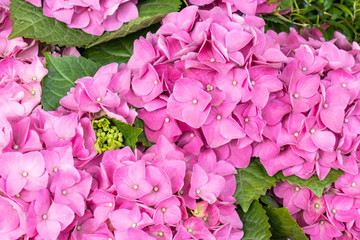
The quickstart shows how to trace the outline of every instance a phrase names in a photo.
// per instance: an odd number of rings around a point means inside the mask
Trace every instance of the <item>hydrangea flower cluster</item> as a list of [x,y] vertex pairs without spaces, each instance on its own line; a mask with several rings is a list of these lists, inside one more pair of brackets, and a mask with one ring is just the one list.
[[339,239],[344,240],[349,239],[358,239],[360,236],[360,206],[359,202],[360,192],[360,174],[352,174],[346,173],[337,180],[337,181],[324,191],[323,197],[319,198],[312,193],[309,189],[305,188],[285,182],[278,183],[273,190],[274,194],[284,206],[288,208],[294,219],[298,221],[299,225],[303,228],[304,232],[309,235],[311,240],[322,239]]
[[145,130],[149,139],[155,142],[161,134],[181,146],[191,150],[194,155],[198,155],[202,147],[214,149],[218,159],[226,160],[238,168],[247,167],[251,155],[259,158],[270,176],[281,170],[285,176],[294,175],[307,179],[316,173],[323,180],[332,168],[339,169],[352,174],[357,174],[358,149],[359,137],[357,110],[357,104],[359,97],[359,47],[355,42],[352,46],[340,35],[332,41],[325,42],[309,32],[308,36],[302,37],[294,29],[289,33],[277,34],[273,31],[263,32],[264,21],[254,16],[227,15],[219,8],[208,10],[200,10],[193,6],[176,13],[170,14],[163,20],[163,24],[157,32],[135,41],[134,52],[127,65],[133,73],[128,101],[133,105],[142,109],[138,111],[139,117],[145,121]]
[[137,0],[105,0],[107,1],[93,0],[90,1],[84,0],[25,0],[38,7],[43,7],[43,14],[48,17],[54,18],[62,22],[66,23],[69,28],[77,28],[81,29],[87,33],[95,35],[102,35],[104,31],[113,31],[118,29],[125,23],[138,17]]

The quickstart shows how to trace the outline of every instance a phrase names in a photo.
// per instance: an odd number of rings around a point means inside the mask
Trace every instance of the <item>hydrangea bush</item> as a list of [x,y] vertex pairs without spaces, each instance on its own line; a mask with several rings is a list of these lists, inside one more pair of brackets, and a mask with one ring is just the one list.
[[[265,31],[266,23],[258,14],[270,13],[284,4],[280,1],[212,1],[192,0],[179,11],[167,14],[157,27],[120,38],[126,28],[138,30],[147,21],[153,23],[165,16],[164,11],[143,15],[142,7],[157,1],[148,0],[136,5],[137,1],[59,0],[53,1],[13,0],[0,2],[0,110],[0,236],[4,239],[65,240],[70,239],[145,240],[226,239],[360,239],[360,181],[359,162],[360,110],[358,104],[360,93],[360,46],[357,42],[350,43],[342,33],[336,32],[332,40],[326,42],[320,29],[304,29],[301,34],[294,27],[287,32]],[[51,21],[66,29],[65,40],[79,28],[92,35],[103,35],[78,44],[69,43],[23,31],[15,8],[18,4],[41,18],[44,25],[33,25],[34,32],[41,30]],[[120,62],[116,55],[129,59]],[[91,48],[76,49],[72,46],[84,46]],[[109,35],[103,31],[114,31],[115,35]]]

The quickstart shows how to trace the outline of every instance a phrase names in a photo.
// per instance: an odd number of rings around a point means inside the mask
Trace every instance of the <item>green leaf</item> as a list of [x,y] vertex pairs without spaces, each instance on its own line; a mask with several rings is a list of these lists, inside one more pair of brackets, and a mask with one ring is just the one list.
[[280,10],[287,9],[291,7],[292,7],[293,3],[293,0],[283,0],[279,5],[278,7]]
[[333,3],[333,7],[334,6],[338,8],[344,12],[345,12],[351,16],[352,17],[353,17],[353,13],[351,11],[347,6],[337,3]]
[[261,196],[260,199],[260,201],[268,206],[272,207],[273,208],[280,208],[281,206],[279,202],[267,192],[266,194]]
[[63,23],[55,19],[44,16],[41,8],[36,7],[24,0],[11,0],[11,18],[13,21],[13,30],[9,38],[23,37],[36,39],[46,43],[55,44],[62,46],[75,46],[79,47],[86,46],[91,46],[130,34],[160,21],[168,13],[178,11],[181,4],[181,0],[150,0],[140,1],[137,5],[139,13],[139,17],[125,24],[118,30],[111,32],[106,32],[101,36],[96,36],[86,33],[80,29],[68,28],[65,23]]
[[11,0],[10,9],[11,14],[10,16],[13,21],[13,30],[10,36],[10,38],[22,37],[31,38],[47,43],[56,44],[60,46],[82,46],[90,43],[99,37],[85,33],[85,32],[80,29],[71,29],[66,26],[66,24],[55,19],[44,16],[41,8],[36,7],[24,0]]
[[[144,131],[139,135],[138,142],[143,143],[141,144],[146,147],[150,147],[155,144],[151,142],[146,138],[145,132]],[[141,129],[144,129],[144,124],[143,120],[136,117],[134,122],[134,126],[135,126]]]
[[248,211],[245,213],[239,208],[238,207],[238,211],[240,218],[243,223],[243,227],[244,235],[242,239],[243,240],[266,240],[270,239],[271,233],[269,229],[270,227],[268,220],[269,219],[266,213],[261,204],[257,201],[253,201]]
[[124,145],[129,146],[134,152],[135,150],[139,135],[144,131],[140,128],[135,127],[129,124],[110,118],[110,122],[115,125],[122,134],[123,136],[124,141]]
[[325,0],[324,3],[324,10],[326,11],[331,8],[332,4],[333,4],[333,0]]
[[46,68],[48,69],[48,73],[42,82],[42,90],[41,103],[44,110],[56,110],[60,105],[59,100],[66,95],[70,88],[75,86],[74,82],[79,78],[86,76],[93,76],[100,67],[98,63],[94,62],[83,57],[78,58],[73,56],[55,57],[48,53],[47,52],[45,56],[46,60]]
[[247,212],[252,201],[258,199],[262,195],[266,193],[266,191],[276,184],[277,178],[269,176],[264,168],[258,159],[252,159],[248,167],[243,169],[237,169],[237,174],[235,175],[237,184],[236,190],[234,196],[236,199],[236,203],[242,207],[243,211]]
[[270,239],[283,240],[291,239],[292,240],[306,240],[308,239],[305,234],[303,230],[299,226],[296,221],[292,218],[287,208],[278,208],[264,207],[269,218],[269,222],[271,226],[270,229],[272,235]]
[[353,38],[353,34],[351,30],[348,27],[341,23],[334,21],[330,20],[329,22],[328,20],[328,23],[333,25],[341,29],[345,32],[347,37],[348,37],[350,42],[352,42]]
[[123,37],[131,33],[135,32],[139,30],[147,27],[155,23],[160,22],[165,15],[169,13],[178,11],[181,4],[181,0],[147,0],[139,3],[137,5],[139,13],[139,17],[129,22],[124,24],[120,29],[112,32],[108,32],[104,33],[101,37],[94,42],[87,47],[89,47],[117,38]]
[[82,52],[82,55],[92,60],[100,63],[105,65],[106,64],[113,62],[121,63],[125,63],[129,60],[133,53],[133,45],[135,40],[141,36],[145,36],[149,31],[154,32],[159,28],[160,24],[155,24],[147,28],[141,30],[135,33],[130,34],[125,37],[120,38],[112,40],[108,42],[102,43],[93,47],[87,49]]
[[322,195],[324,188],[327,188],[332,182],[336,182],[339,176],[340,176],[344,173],[340,170],[336,170],[332,169],[324,180],[319,180],[319,179],[317,175],[313,175],[311,178],[307,179],[302,179],[298,177],[293,175],[286,177],[280,172],[275,175],[277,177],[281,180],[286,181],[287,181],[291,184],[296,184],[302,187],[304,187],[308,188],[313,191],[316,196],[320,198]]

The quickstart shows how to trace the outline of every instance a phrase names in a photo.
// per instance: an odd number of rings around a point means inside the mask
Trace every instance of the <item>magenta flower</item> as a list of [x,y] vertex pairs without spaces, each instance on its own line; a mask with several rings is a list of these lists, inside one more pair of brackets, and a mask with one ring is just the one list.
[[324,58],[317,56],[316,52],[311,46],[307,45],[302,45],[296,50],[295,55],[295,57],[298,61],[298,68],[307,75],[323,71],[324,67],[327,65],[327,61]]
[[240,138],[245,137],[245,133],[238,123],[233,119],[231,115],[235,107],[236,106],[234,102],[223,102],[220,106],[216,108],[212,108],[207,119],[204,124],[201,128],[207,142],[211,148],[215,148],[223,145],[229,142],[233,139],[237,139]]
[[218,240],[235,240],[243,238],[244,232],[242,231],[232,227],[231,224],[227,224],[225,225],[224,225],[220,228],[214,231],[214,237]]
[[92,181],[91,174],[80,171],[76,174],[72,172],[68,172],[63,170],[59,170],[55,175],[50,187],[50,191],[54,193],[54,202],[63,204],[69,207],[79,216],[83,216],[85,211],[86,205],[85,201],[89,194]]
[[172,196],[172,192],[171,183],[169,178],[165,172],[165,171],[160,168],[153,166],[147,166],[145,172],[146,170],[146,181],[151,184],[152,188],[152,191],[146,195],[140,198],[140,200],[144,203],[149,206],[158,204],[160,202]]
[[201,198],[206,201],[207,201],[211,204],[213,204],[225,186],[225,179],[221,176],[217,174],[211,173],[206,173],[204,169],[200,165],[196,164],[193,167],[193,172],[191,178],[191,187],[189,191],[189,196],[196,199]]
[[39,235],[39,236],[45,240],[56,240],[60,232],[70,225],[74,218],[74,212],[68,207],[64,205],[51,202],[48,190],[44,189],[39,192],[36,200],[31,203],[27,217],[28,235],[32,237],[36,235],[36,231]]
[[308,224],[312,224],[322,215],[326,212],[326,203],[323,197],[319,199],[317,196],[314,196],[309,200],[308,205],[308,209],[304,210],[303,215],[303,217],[306,223]]
[[120,235],[120,236],[127,233],[129,229],[134,228],[135,228],[140,230],[149,225],[153,224],[153,221],[147,213],[143,212],[141,212],[139,206],[135,205],[133,208],[129,209],[120,208],[110,213],[109,218],[112,224],[116,230],[115,235]]
[[48,180],[48,175],[45,170],[45,164],[44,160],[42,156],[39,152],[31,152],[23,154],[16,152],[8,152],[0,155],[0,162],[2,166],[0,170],[0,174],[6,181],[6,191],[11,197],[17,194],[23,189],[31,191],[37,191],[46,188]]
[[26,230],[24,224],[26,220],[25,214],[21,208],[16,202],[11,200],[11,199],[4,197],[0,197],[0,208],[3,214],[1,215],[0,220],[0,224],[1,228],[0,233],[3,238],[8,239],[17,239],[19,238],[26,233]]
[[355,202],[353,198],[349,196],[335,195],[329,196],[331,195],[327,195],[326,194],[325,199],[327,206],[327,215],[329,219],[329,221],[341,231],[345,230],[345,225],[344,227],[343,222],[347,223],[352,221],[356,219],[358,215],[358,209],[353,207]]
[[157,240],[172,240],[173,235],[171,230],[168,226],[158,224],[160,225],[155,225],[149,228],[150,229],[146,232],[151,236],[152,236]]
[[348,173],[344,173],[344,175],[340,176],[336,182],[335,183],[335,187],[343,192],[348,196],[356,197],[360,195],[360,174],[352,175]]
[[187,239],[191,239],[192,236],[196,239],[202,239],[215,240],[215,238],[206,227],[204,224],[204,221],[200,219],[195,217],[192,217],[188,219],[181,225],[179,225],[177,233],[174,237],[174,240]]
[[170,97],[168,101],[167,110],[170,116],[178,120],[182,121],[186,123],[190,126],[194,128],[198,128],[202,126],[205,122],[209,114],[210,110],[210,106],[211,96],[203,90],[203,87],[201,83],[194,80],[184,78],[179,80],[175,83],[173,93]]
[[117,191],[118,195],[126,199],[130,200],[134,200],[142,197],[153,191],[152,185],[146,180],[145,171],[145,162],[141,160],[124,166],[119,167],[115,170],[113,178],[114,185]]
[[350,68],[354,66],[355,62],[354,57],[349,53],[343,50],[337,48],[333,43],[327,42],[322,44],[319,50],[319,56],[324,58],[329,61],[328,62],[328,66],[333,69],[342,68]]
[[48,72],[48,71],[44,66],[38,57],[36,57],[32,60],[31,64],[24,64],[26,63],[16,65],[15,68],[16,73],[18,74],[23,83],[40,82],[43,78]]
[[175,197],[170,197],[156,205],[156,209],[153,217],[155,225],[156,224],[165,224],[172,225],[176,226],[179,223],[182,218],[182,213],[180,207],[181,204],[179,200]]
[[342,236],[342,234],[335,226],[331,224],[327,218],[323,216],[321,216],[314,224],[307,226],[303,227],[303,229],[305,233],[310,235],[310,239],[312,240],[329,239],[333,239],[333,238]]

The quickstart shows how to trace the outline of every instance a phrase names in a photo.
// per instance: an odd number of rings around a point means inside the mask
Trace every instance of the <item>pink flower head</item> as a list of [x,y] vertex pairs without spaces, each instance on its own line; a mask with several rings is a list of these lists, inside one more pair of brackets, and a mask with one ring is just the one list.
[[48,72],[48,71],[44,66],[38,57],[35,57],[31,63],[32,64],[24,64],[26,63],[15,65],[15,70],[19,76],[23,83],[38,82],[40,82],[43,78]]
[[340,176],[336,182],[335,183],[335,187],[340,190],[345,194],[349,196],[356,197],[360,195],[360,174],[353,175],[348,173],[344,173],[344,175]]
[[354,198],[348,196],[340,195],[327,195],[326,194],[325,199],[327,206],[327,215],[329,219],[330,222],[340,230],[343,231],[345,228],[343,224],[343,222],[350,222],[354,220],[355,220],[358,215],[358,212],[356,208],[353,208],[355,201],[354,203]]
[[145,162],[141,160],[137,161],[137,162],[120,167],[115,170],[113,178],[114,185],[117,191],[118,195],[126,199],[130,200],[134,200],[142,197],[153,191],[152,185],[146,180],[145,171],[146,173],[145,166]]
[[173,235],[171,230],[168,226],[158,224],[160,225],[155,225],[149,228],[150,229],[146,232],[151,236],[152,236],[157,240],[172,240]]
[[348,68],[348,69],[353,67],[355,63],[354,57],[349,53],[343,50],[337,48],[333,43],[327,42],[323,43],[319,50],[319,56],[324,58],[329,61],[328,62],[328,66],[333,69],[342,68]]
[[174,240],[187,239],[191,239],[192,236],[196,239],[202,239],[215,240],[215,238],[206,227],[203,220],[200,219],[195,217],[190,217],[192,218],[187,219],[183,224],[179,226],[177,233],[174,238]]
[[154,223],[157,224],[162,224],[177,225],[180,221],[182,218],[182,213],[180,207],[181,204],[179,200],[175,197],[171,197],[156,205],[156,209],[154,215]]
[[304,219],[307,224],[311,224],[315,222],[318,218],[326,212],[326,203],[323,197],[319,199],[317,196],[313,196],[308,203],[308,209],[304,210],[303,217]]
[[111,222],[111,223],[116,230],[116,232],[123,232],[128,231],[129,228],[133,228],[142,229],[147,226],[153,224],[152,220],[148,214],[144,212],[141,212],[141,210],[139,206],[135,205],[133,208],[129,209],[120,208],[110,213],[109,218]]
[[333,238],[342,236],[342,234],[335,226],[331,224],[327,218],[323,216],[319,216],[321,217],[313,224],[308,226],[303,227],[303,229],[305,233],[310,235],[310,239],[333,239]]
[[184,78],[179,80],[175,83],[173,93],[170,97],[168,101],[167,112],[168,110],[169,115],[178,120],[182,121],[186,123],[190,126],[194,128],[198,128],[202,126],[205,122],[208,115],[210,111],[210,106],[211,96],[203,90],[203,87],[201,83],[194,80]]
[[108,192],[101,190],[96,190],[91,194],[90,199],[91,201],[94,206],[94,216],[95,220],[99,223],[103,222],[108,219],[110,212],[114,210],[115,206],[115,196],[112,194]]
[[63,170],[59,170],[55,175],[55,176],[50,187],[50,191],[54,193],[54,202],[63,204],[68,206],[79,216],[85,215],[84,214],[86,206],[85,200],[88,197],[92,181],[90,174],[79,170],[76,174],[73,172],[68,172]]
[[229,142],[233,139],[237,139],[240,138],[245,137],[245,132],[243,128],[235,121],[231,115],[236,105],[234,102],[223,102],[220,106],[216,108],[212,108],[206,121],[202,127],[202,130],[206,140],[210,147],[215,148],[223,145]]
[[0,155],[0,162],[2,166],[0,170],[0,174],[6,181],[6,191],[11,197],[17,194],[23,189],[31,191],[37,191],[46,188],[48,180],[48,175],[45,169],[45,164],[44,160],[42,156],[39,152],[31,152],[23,154],[18,152],[8,152]]
[[189,196],[196,199],[201,198],[206,201],[207,201],[211,204],[213,204],[225,186],[225,179],[221,176],[217,174],[211,173],[206,173],[204,169],[200,165],[196,164],[193,167],[193,172],[191,178],[191,187],[189,191]]
[[37,197],[35,201],[31,203],[27,219],[28,227],[28,236],[35,236],[36,232],[45,240],[56,240],[62,230],[63,230],[70,225],[74,218],[74,212],[68,207],[64,205],[52,202],[51,203],[50,196],[48,190],[44,189],[39,192]]

